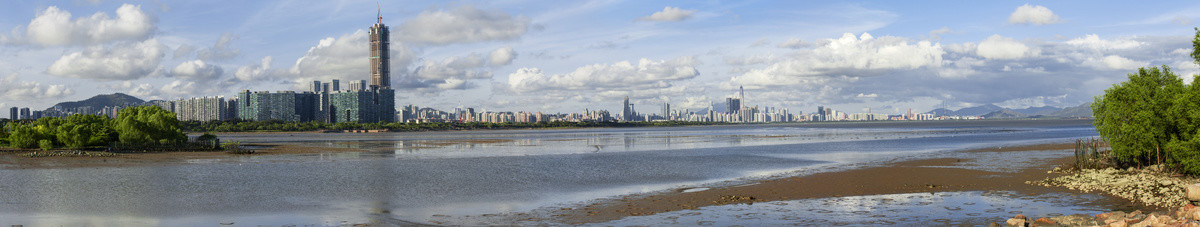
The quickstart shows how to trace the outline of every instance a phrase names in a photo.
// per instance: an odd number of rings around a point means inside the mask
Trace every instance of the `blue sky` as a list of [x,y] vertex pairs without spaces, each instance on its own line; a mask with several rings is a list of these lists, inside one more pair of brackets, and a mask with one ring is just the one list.
[[1034,2],[1004,1],[869,1],[847,2],[804,1],[378,1],[330,1],[132,1],[78,0],[70,1],[5,1],[0,11],[0,106],[45,108],[57,102],[79,100],[99,94],[121,92],[147,99],[174,99],[197,96],[232,96],[239,90],[299,90],[311,80],[366,80],[367,76],[365,29],[375,22],[378,9],[392,30],[393,84],[398,88],[397,103],[448,109],[461,106],[497,111],[582,112],[584,108],[617,110],[624,95],[639,106],[659,106],[665,102],[679,108],[702,109],[735,93],[737,86],[745,86],[748,105],[805,111],[823,105],[850,112],[902,113],[909,108],[922,112],[945,105],[951,109],[986,104],[1017,108],[1033,106],[1072,106],[1084,103],[1141,66],[1169,65],[1189,82],[1198,69],[1187,56],[1197,20],[1200,3],[1185,1],[1118,2],[1072,1]]

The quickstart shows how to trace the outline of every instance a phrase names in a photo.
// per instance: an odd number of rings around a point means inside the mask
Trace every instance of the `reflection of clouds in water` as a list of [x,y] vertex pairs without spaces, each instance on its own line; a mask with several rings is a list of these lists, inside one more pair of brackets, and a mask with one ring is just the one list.
[[597,224],[601,226],[644,225],[691,225],[695,224],[720,226],[737,225],[772,225],[886,225],[895,224],[906,226],[982,225],[992,222],[1001,222],[1016,214],[1038,217],[1056,215],[1087,214],[1092,215],[1107,211],[1111,208],[1084,204],[1103,198],[1097,195],[1058,194],[1025,195],[1011,192],[964,192],[918,193],[812,199],[703,207],[697,210],[687,210],[632,217],[610,222]]

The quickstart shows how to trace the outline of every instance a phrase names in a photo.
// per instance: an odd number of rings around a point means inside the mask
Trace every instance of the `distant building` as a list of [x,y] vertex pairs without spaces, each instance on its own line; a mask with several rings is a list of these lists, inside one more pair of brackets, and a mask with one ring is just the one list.
[[293,91],[267,92],[266,91],[252,92],[248,90],[243,90],[238,96],[239,103],[237,104],[238,118],[248,120],[260,121],[265,120],[300,121],[311,121],[316,120],[316,113],[319,107],[317,102],[319,98],[317,94],[310,92],[302,92],[298,93]]
[[19,112],[19,108],[17,107],[11,107],[10,110],[9,120],[18,120]]
[[204,121],[225,120],[233,118],[236,116],[230,116],[228,110],[228,104],[223,97],[196,97],[198,98],[181,99],[175,102],[175,112],[179,121]]
[[342,91],[333,93],[329,95],[329,107],[331,122],[359,122],[363,123],[370,122],[395,122],[394,105],[394,91],[390,89],[384,88],[382,89],[356,91]]
[[33,119],[31,113],[30,109],[26,107],[27,108],[20,108],[19,118],[17,119],[23,119],[21,120],[28,119]]
[[381,88],[390,88],[390,53],[389,55],[390,33],[388,27],[382,23],[382,16],[380,12],[377,23],[370,27],[368,32],[369,38],[369,59],[371,82],[372,89]]

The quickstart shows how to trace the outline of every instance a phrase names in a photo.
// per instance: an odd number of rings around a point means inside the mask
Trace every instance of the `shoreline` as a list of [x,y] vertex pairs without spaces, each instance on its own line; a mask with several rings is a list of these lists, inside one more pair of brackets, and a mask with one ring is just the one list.
[[641,125],[619,126],[596,126],[584,127],[574,126],[552,127],[519,127],[490,129],[486,128],[427,130],[394,131],[368,132],[325,132],[329,130],[297,131],[186,131],[185,134],[192,135],[199,135],[204,133],[237,134],[285,134],[289,133],[304,134],[339,133],[366,134],[395,133],[444,132],[502,131],[513,130],[553,130],[576,129],[601,129],[624,128],[660,128],[683,127],[750,127],[773,126],[789,126],[818,128],[831,127],[859,127],[870,128],[883,126],[888,127],[900,127],[918,125],[940,126],[953,125],[959,126],[984,125],[1018,122],[1022,123],[1035,122],[1039,123],[1054,122],[1094,121],[1090,118],[1037,118],[1033,119],[988,119],[966,120],[942,120],[920,121],[814,121],[792,122],[744,123],[723,123],[668,125]]
[[22,154],[34,152],[34,150],[4,150],[0,151],[0,169],[41,169],[119,167],[175,165],[186,165],[195,160],[219,160],[223,163],[238,163],[237,157],[252,157],[264,155],[301,154],[357,152],[361,149],[349,148],[338,148],[314,147],[291,144],[248,143],[241,146],[253,146],[264,147],[255,150],[255,154],[230,154],[223,151],[180,151],[137,153],[112,153],[116,156],[94,157],[23,157]]
[[[807,175],[753,181],[749,184],[693,190],[688,188],[599,199],[575,205],[551,209],[538,209],[548,212],[549,220],[572,225],[601,223],[636,216],[643,216],[675,211],[694,210],[702,207],[809,199],[914,193],[988,191],[1009,191],[1028,194],[1063,193],[1080,194],[1091,194],[1059,187],[1047,187],[1025,183],[1063,175],[1059,173],[1048,173],[1047,170],[1075,161],[1073,157],[1064,157],[1051,160],[1037,160],[1015,172],[1002,172],[954,168],[975,160],[954,158],[936,158],[909,160],[889,163],[878,166],[831,172],[824,172]],[[1018,146],[992,147],[955,151],[963,153],[994,152],[1012,153],[1036,151],[1073,149],[1074,143],[1051,143]],[[1158,210],[1158,208],[1139,205],[1107,194],[1098,194],[1106,199],[1097,204],[1132,210]],[[1019,156],[1015,159],[1032,159]]]

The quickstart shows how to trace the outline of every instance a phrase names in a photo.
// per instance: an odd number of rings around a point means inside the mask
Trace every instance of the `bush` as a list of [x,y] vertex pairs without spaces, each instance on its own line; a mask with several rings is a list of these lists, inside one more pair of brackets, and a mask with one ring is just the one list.
[[50,140],[40,140],[38,143],[40,148],[45,151],[46,150],[50,150],[54,148],[54,145],[52,141]]

